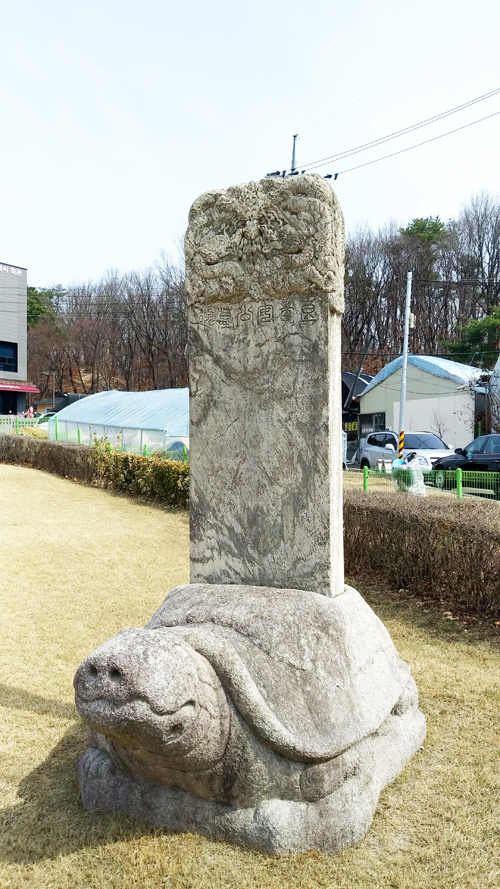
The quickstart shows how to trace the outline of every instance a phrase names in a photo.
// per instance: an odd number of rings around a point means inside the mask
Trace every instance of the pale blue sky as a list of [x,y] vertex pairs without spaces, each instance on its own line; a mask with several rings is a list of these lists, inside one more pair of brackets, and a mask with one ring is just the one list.
[[[163,249],[175,259],[192,201],[204,191],[262,177],[268,171],[290,167],[292,134],[299,131],[298,166],[405,127],[499,87],[500,8],[494,0],[420,0],[419,4],[405,0],[323,0],[238,3],[230,0],[171,2],[167,0],[43,0],[3,0],[0,39],[1,173],[0,260],[27,267],[30,285],[68,284],[99,278],[108,268],[123,272],[152,265]],[[335,185],[350,232],[365,221],[376,228],[392,218],[402,225],[416,216],[439,215],[446,221],[480,188],[500,194],[500,116],[395,158],[340,176]],[[500,95],[348,162],[331,163],[319,172],[336,172],[500,111]],[[497,16],[495,20],[384,88],[319,125],[310,127]]]

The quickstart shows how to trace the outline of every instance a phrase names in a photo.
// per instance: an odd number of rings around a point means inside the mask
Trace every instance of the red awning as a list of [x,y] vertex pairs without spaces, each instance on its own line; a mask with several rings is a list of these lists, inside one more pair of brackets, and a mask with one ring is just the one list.
[[4,383],[0,382],[0,391],[5,391],[24,392],[35,393],[39,394],[39,389],[32,385],[26,384],[12,384]]

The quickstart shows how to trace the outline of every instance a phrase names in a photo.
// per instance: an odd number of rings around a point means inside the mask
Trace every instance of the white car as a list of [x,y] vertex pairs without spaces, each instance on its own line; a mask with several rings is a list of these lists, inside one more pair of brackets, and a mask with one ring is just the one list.
[[[405,433],[403,456],[413,452],[417,453],[419,465],[423,472],[430,472],[438,461],[454,453],[452,446],[448,445],[432,432],[412,432]],[[378,461],[382,460],[386,461],[394,459],[398,454],[398,436],[396,432],[386,430],[382,432],[371,433],[367,435],[361,451],[360,467],[377,468]]]

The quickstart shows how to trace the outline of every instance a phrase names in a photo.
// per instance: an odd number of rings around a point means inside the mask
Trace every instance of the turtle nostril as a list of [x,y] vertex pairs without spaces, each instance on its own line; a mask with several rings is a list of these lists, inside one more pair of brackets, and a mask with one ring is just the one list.
[[180,724],[176,724],[172,726],[171,725],[169,732],[169,736],[173,737],[177,737],[182,734],[183,728],[184,727]]
[[97,669],[96,668],[94,665],[90,665],[88,669],[89,674],[94,678],[97,677],[98,673]]
[[109,670],[109,676],[111,680],[111,681],[117,684],[121,683],[122,679],[122,675],[120,671],[118,669],[114,668]]

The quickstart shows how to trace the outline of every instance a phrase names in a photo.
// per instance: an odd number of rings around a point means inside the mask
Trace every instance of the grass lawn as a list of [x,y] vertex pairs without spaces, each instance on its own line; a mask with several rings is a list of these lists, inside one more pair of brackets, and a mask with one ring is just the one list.
[[2,564],[0,591],[0,887],[49,889],[219,889],[224,886],[257,889],[356,889],[452,889],[500,887],[500,630],[450,613],[429,602],[413,599],[404,602],[381,584],[353,581],[387,625],[403,658],[409,662],[420,689],[421,705],[429,724],[424,749],[413,758],[397,781],[383,792],[371,830],[363,843],[334,857],[316,852],[276,859],[192,835],[172,835],[124,817],[84,812],[80,804],[74,766],[87,741],[73,703],[72,677],[80,661],[91,650],[125,626],[142,626],[172,587],[188,580],[188,514],[163,509],[25,468],[0,464],[0,513]]

